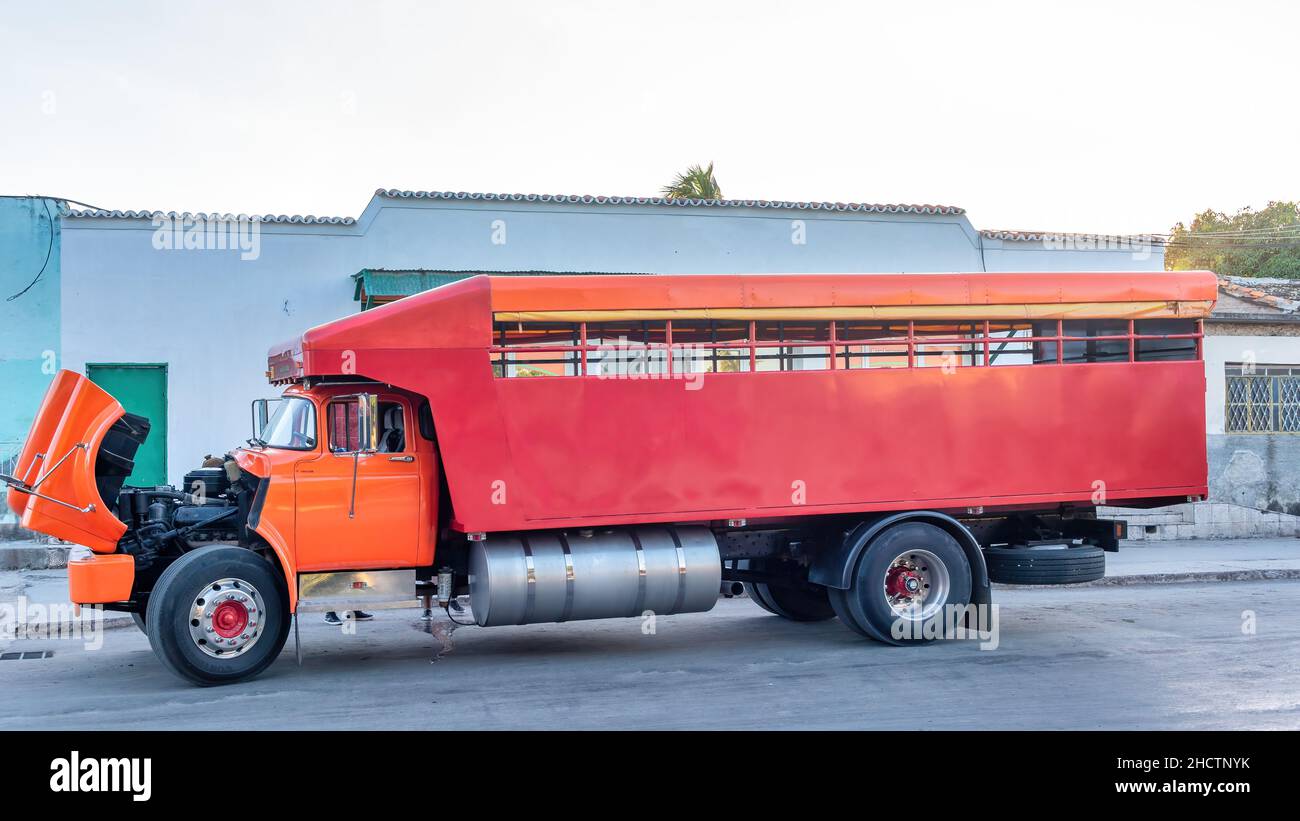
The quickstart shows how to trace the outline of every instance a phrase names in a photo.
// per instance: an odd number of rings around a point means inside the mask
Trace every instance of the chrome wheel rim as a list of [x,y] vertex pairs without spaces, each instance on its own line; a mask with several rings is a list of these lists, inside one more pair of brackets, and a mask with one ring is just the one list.
[[950,575],[944,562],[933,552],[921,548],[901,553],[892,560],[886,571],[882,589],[887,603],[894,615],[905,620],[915,622],[925,621],[940,613],[949,596],[951,585]]
[[201,651],[210,657],[225,659],[237,657],[248,651],[261,636],[265,611],[263,599],[256,587],[247,581],[236,578],[223,578],[205,586],[195,597],[189,615],[189,629],[192,640]]

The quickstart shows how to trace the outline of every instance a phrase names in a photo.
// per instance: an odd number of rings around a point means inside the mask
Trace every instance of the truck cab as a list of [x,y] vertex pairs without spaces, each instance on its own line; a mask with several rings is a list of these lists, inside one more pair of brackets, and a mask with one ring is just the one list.
[[420,397],[383,385],[361,382],[289,387],[280,398],[253,402],[254,435],[230,455],[241,470],[270,480],[256,529],[283,549],[297,572],[322,572],[346,569],[410,568],[431,563],[436,543],[438,512],[438,456],[427,404]]

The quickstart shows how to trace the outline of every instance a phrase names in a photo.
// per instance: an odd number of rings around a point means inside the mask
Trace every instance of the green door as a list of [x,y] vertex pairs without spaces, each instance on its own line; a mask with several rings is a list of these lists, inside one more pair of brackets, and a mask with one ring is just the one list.
[[167,473],[166,457],[167,425],[167,365],[161,364],[112,363],[100,364],[87,363],[87,376],[120,402],[127,411],[147,418],[151,426],[147,439],[137,452],[133,472],[126,480],[126,485],[137,486],[166,485]]

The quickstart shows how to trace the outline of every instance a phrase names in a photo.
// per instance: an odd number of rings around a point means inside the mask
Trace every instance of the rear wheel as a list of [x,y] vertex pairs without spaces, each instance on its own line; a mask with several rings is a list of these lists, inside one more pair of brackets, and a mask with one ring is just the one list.
[[875,537],[861,552],[853,569],[849,590],[831,590],[830,602],[839,619],[862,635],[892,644],[925,643],[942,634],[949,607],[969,605],[972,585],[970,566],[962,548],[952,536],[939,527],[923,522],[905,522],[890,527]]
[[286,588],[279,576],[266,561],[249,550],[215,545],[187,552],[166,569],[152,591],[145,616],[146,631],[156,655],[167,669],[181,678],[202,686],[232,683],[256,676],[275,660],[287,639],[289,624]]
[[[745,583],[746,593],[761,607],[771,613],[793,621],[822,621],[835,617],[835,612],[831,607],[826,588],[762,583]],[[775,570],[779,572],[782,563],[747,560],[745,568],[758,571]],[[792,571],[790,575],[792,582],[796,582],[800,575]]]
[[[745,582],[743,585],[746,595],[757,605],[764,610],[775,615],[776,614],[772,607],[762,598],[756,584]],[[741,559],[737,561],[736,568],[740,570],[760,570],[762,563],[760,560]]]

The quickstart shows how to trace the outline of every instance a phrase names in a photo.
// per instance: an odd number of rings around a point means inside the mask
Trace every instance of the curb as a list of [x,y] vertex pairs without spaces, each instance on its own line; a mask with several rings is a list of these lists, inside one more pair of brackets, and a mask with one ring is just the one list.
[[49,545],[32,542],[28,545],[18,546],[12,544],[0,547],[0,571],[61,569],[67,566],[71,547],[66,545]]
[[1277,569],[1237,570],[1198,572],[1138,574],[1105,577],[1101,579],[1080,584],[1062,585],[1026,585],[994,583],[995,587],[1009,589],[1040,589],[1044,587],[1060,587],[1077,588],[1166,584],[1254,581],[1300,580],[1300,568],[1283,568]]
[[[45,631],[49,629],[52,623],[47,620],[25,621],[15,629],[0,635],[0,642],[9,642],[38,640],[52,638],[48,636],[32,636],[31,633]],[[135,623],[129,614],[116,611],[105,611],[99,626],[100,631],[116,630],[128,627],[135,628]],[[83,617],[79,621],[78,631],[86,629],[93,623],[92,619]],[[61,626],[66,627],[68,623],[64,622]]]

